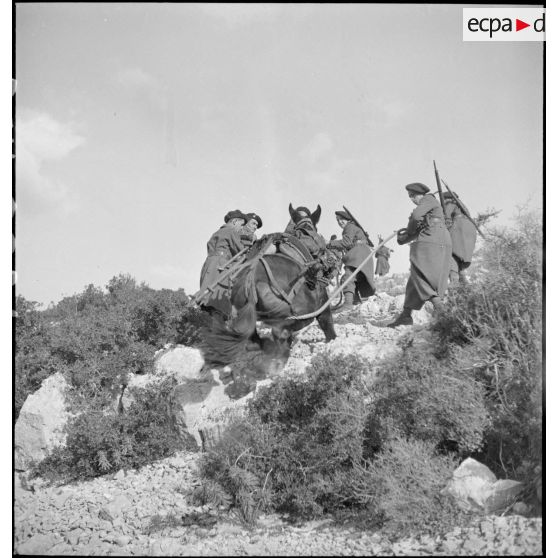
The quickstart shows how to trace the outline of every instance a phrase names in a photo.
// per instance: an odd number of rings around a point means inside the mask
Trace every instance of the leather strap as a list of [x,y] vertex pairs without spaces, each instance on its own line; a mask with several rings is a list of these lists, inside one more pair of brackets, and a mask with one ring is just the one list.
[[292,291],[288,294],[281,288],[274,276],[269,265],[265,259],[266,258],[262,258],[261,261],[266,272],[270,280],[270,282],[273,287],[286,302],[290,305],[292,301],[293,295],[293,289],[290,290]]

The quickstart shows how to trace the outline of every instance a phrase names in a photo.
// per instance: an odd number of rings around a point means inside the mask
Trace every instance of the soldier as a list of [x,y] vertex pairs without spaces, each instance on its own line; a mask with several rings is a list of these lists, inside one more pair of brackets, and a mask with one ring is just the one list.
[[[341,281],[345,281],[371,252],[365,232],[353,222],[349,214],[344,211],[336,211],[335,214],[339,225],[343,230],[342,240],[331,240],[327,248],[343,250],[344,255],[342,260],[345,266],[345,271]],[[337,311],[344,311],[353,307],[356,295],[361,300],[373,295],[375,291],[373,258],[371,258],[363,268],[343,289],[344,303]]]
[[401,245],[411,242],[410,253],[411,270],[406,289],[403,312],[391,323],[386,327],[396,327],[400,325],[409,325],[413,323],[412,310],[420,310],[426,301],[431,301],[436,311],[442,307],[441,298],[444,294],[447,287],[451,255],[451,237],[445,225],[443,211],[441,206],[433,194],[429,194],[429,188],[422,183],[413,183],[405,186],[409,197],[416,206],[409,218],[407,227],[398,231],[397,242]]
[[[386,246],[382,246],[378,248],[375,254],[375,257],[377,261],[375,272],[376,275],[381,276],[386,275],[389,271],[390,267],[389,262],[390,254],[394,251]],[[380,235],[378,238],[380,244],[384,241]]]
[[[474,225],[467,217],[459,206],[450,192],[443,192],[444,203],[449,222],[448,226],[452,242],[452,258],[450,264],[449,280],[453,283],[458,280],[462,283],[466,283],[465,271],[470,265],[475,246],[477,235],[477,231]],[[454,192],[455,196],[460,197]],[[461,202],[466,211],[467,209]]]
[[257,238],[255,234],[256,230],[262,227],[263,223],[261,219],[257,214],[253,213],[248,213],[244,215],[248,218],[246,224],[242,228],[240,232],[241,240],[244,247],[250,247],[255,242]]
[[[208,254],[201,271],[200,280],[200,291],[204,290],[215,283],[221,270],[229,260],[244,248],[240,236],[240,230],[248,218],[239,210],[228,211],[224,218],[225,224],[211,236],[207,244],[207,250]],[[208,302],[201,307],[210,311],[215,309],[225,315],[229,315],[231,307],[226,290],[230,281],[225,279],[226,283],[222,289],[217,289]]]
[[[294,211],[302,217],[311,218],[311,213],[309,209],[303,206],[299,206]],[[294,221],[291,212],[291,218],[284,232],[287,234],[293,234],[295,227],[296,223]],[[290,204],[290,208],[293,206]]]

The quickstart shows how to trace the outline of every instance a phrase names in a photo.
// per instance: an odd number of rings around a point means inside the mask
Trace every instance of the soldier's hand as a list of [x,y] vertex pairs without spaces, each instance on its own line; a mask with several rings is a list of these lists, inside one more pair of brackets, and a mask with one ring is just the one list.
[[404,244],[407,240],[407,230],[406,228],[402,228],[397,231],[397,241],[399,245]]

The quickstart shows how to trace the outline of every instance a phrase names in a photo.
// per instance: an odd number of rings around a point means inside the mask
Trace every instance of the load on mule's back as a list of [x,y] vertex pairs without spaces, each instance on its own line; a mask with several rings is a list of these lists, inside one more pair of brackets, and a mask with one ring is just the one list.
[[[327,301],[328,295],[326,287],[329,282],[329,274],[334,267],[327,250],[325,240],[315,229],[321,213],[320,207],[310,216],[298,213],[289,207],[294,226],[293,234],[277,233],[266,235],[254,243],[247,258],[238,267],[231,282],[229,303],[230,312],[213,312],[212,328],[207,332],[204,352],[207,361],[216,364],[225,364],[234,360],[245,349],[248,339],[263,345],[256,329],[256,322],[259,320],[271,326],[275,349],[278,355],[286,355],[292,341],[292,334],[312,322],[313,318],[298,321],[286,319],[291,316],[304,314],[315,311]],[[316,318],[328,342],[336,337],[330,308],[328,307]]]

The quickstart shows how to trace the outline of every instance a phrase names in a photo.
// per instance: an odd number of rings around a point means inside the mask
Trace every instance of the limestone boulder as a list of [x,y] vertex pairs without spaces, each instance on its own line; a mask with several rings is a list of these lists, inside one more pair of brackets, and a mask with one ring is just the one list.
[[189,440],[193,438],[198,446],[206,448],[214,444],[220,437],[222,432],[237,410],[242,408],[248,396],[243,397],[234,401],[226,392],[227,386],[220,378],[220,372],[216,369],[211,369],[202,377],[185,381],[176,386],[171,396],[170,406],[173,421],[184,439]]
[[472,458],[466,458],[454,472],[452,478],[447,487],[447,492],[453,496],[458,506],[465,511],[481,513],[484,511],[484,504],[490,492],[491,486],[497,479],[490,469]]
[[201,371],[204,365],[203,355],[199,349],[179,345],[174,347],[168,343],[164,348],[156,352],[154,356],[154,373],[148,374],[128,374],[126,387],[123,391],[122,395],[115,399],[114,404],[115,409],[121,405],[124,410],[128,409],[134,400],[133,394],[130,388],[138,388],[142,389],[161,382],[162,380],[170,377],[174,377],[178,383],[187,382],[191,380],[195,381],[199,379]]
[[472,458],[466,458],[453,473],[453,477],[456,479],[466,479],[472,477],[481,479],[490,484],[496,482],[497,478],[493,472],[488,467]]
[[509,479],[501,479],[492,484],[484,505],[486,513],[493,513],[504,510],[518,501],[524,488],[523,483]]
[[161,351],[156,355],[154,367],[155,375],[160,376],[174,376],[180,382],[191,379],[196,379],[204,365],[204,359],[200,350],[192,347],[176,346],[176,347]]
[[19,471],[24,471],[45,458],[48,453],[58,446],[64,445],[66,437],[64,430],[69,417],[65,403],[65,393],[69,385],[61,373],[57,373],[43,380],[40,388],[26,399],[22,407],[15,426],[14,441],[14,468]]
[[446,492],[452,495],[460,508],[469,512],[488,514],[503,510],[517,501],[523,489],[523,483],[509,479],[499,480],[488,467],[471,458],[467,458],[454,472],[452,478],[446,488]]

